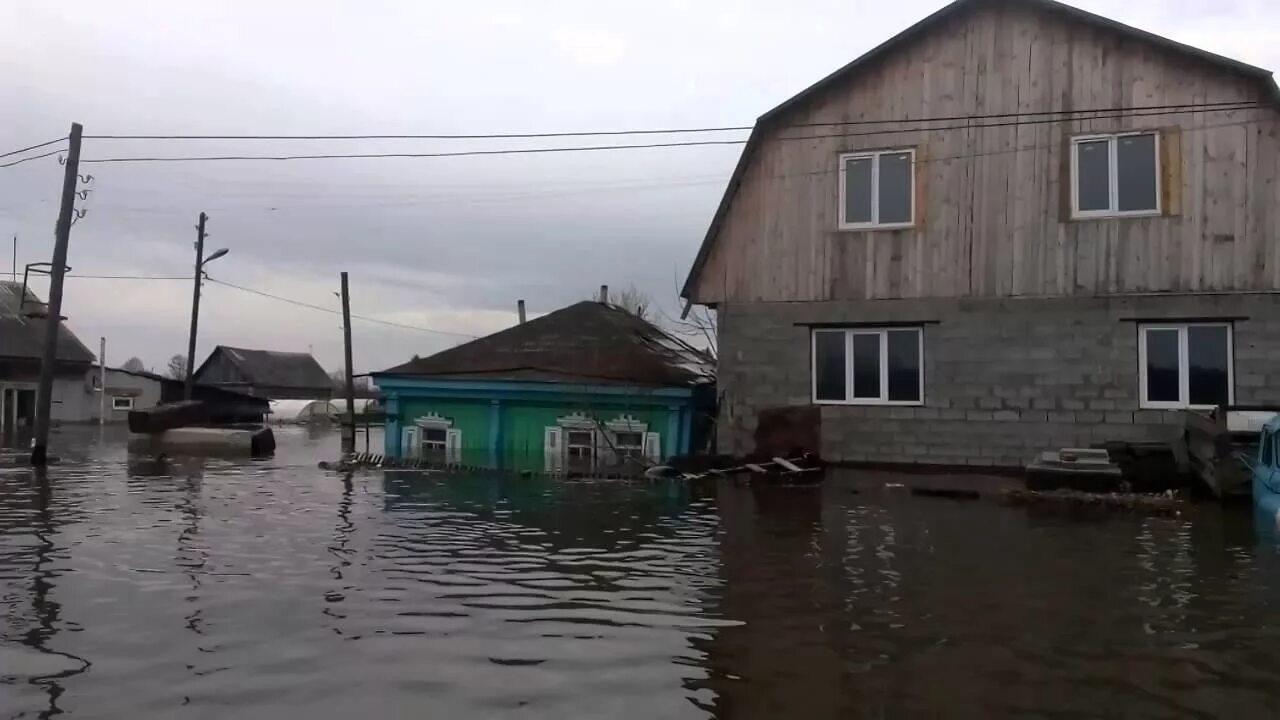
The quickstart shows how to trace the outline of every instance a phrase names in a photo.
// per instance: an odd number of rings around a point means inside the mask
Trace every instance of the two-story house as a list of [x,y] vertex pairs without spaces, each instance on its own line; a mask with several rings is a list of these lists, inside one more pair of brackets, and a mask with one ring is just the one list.
[[1181,434],[1179,408],[1280,403],[1280,94],[1270,72],[1168,40],[1050,0],[957,0],[765,114],[752,132],[682,290],[685,299],[716,309],[719,323],[720,448],[726,452],[748,452],[761,410],[814,405],[820,451],[830,460],[1019,466],[1041,449],[1118,440],[1170,440]]

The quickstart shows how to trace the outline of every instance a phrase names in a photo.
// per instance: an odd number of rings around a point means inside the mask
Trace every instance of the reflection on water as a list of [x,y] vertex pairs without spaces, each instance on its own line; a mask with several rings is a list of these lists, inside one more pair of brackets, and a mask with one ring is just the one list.
[[315,463],[336,453],[337,435],[282,428],[276,458],[252,461],[127,458],[117,430],[66,430],[55,445],[66,460],[42,477],[27,471],[0,473],[0,717],[352,717],[613,717],[666,718],[1111,716],[1268,718],[1280,716],[1280,566],[1275,539],[1255,537],[1248,519],[1207,508],[1182,518],[1072,518],[1040,511],[922,499],[869,487],[853,472],[814,488],[687,487],[672,483],[583,482],[367,472],[345,477],[317,470]]

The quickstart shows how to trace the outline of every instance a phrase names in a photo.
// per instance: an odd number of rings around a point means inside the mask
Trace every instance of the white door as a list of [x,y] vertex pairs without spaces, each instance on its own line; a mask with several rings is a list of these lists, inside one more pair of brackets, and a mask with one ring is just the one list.
[[544,435],[544,467],[547,472],[556,472],[562,470],[564,457],[563,438],[563,430],[559,427],[546,427]]

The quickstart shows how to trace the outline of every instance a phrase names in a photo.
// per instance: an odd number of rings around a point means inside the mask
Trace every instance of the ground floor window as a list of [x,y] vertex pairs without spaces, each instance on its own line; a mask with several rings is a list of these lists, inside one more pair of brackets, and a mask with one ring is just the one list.
[[1139,372],[1141,405],[1146,408],[1171,409],[1228,405],[1232,403],[1234,382],[1233,371],[1232,326],[1228,323],[1162,323],[1139,325]]
[[429,456],[433,454],[438,454],[443,455],[447,450],[447,429],[442,427],[424,427],[421,431],[421,445],[424,456]]
[[558,419],[557,424],[544,428],[544,457],[547,471],[556,472],[568,469],[574,471],[585,471],[625,464],[629,458],[644,458],[655,464],[663,459],[659,433],[648,431],[648,424],[624,412],[610,420],[594,417],[576,411]]
[[452,420],[432,414],[411,421],[402,429],[402,442],[401,446],[404,457],[421,459],[436,463],[461,463],[462,431],[452,426]]
[[112,410],[132,410],[134,406],[134,398],[129,396],[112,396]]
[[618,431],[613,433],[613,440],[614,450],[619,458],[634,457],[640,457],[644,455],[644,433],[635,431]]
[[590,464],[594,462],[596,449],[594,439],[594,432],[590,430],[568,430],[565,435],[566,455],[570,463]]
[[923,331],[917,327],[877,328],[815,329],[812,333],[813,398],[816,404],[921,404],[923,400]]

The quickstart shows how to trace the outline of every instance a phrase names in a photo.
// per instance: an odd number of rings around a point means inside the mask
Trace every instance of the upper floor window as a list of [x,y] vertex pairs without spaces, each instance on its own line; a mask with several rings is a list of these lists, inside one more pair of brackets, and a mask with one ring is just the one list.
[[877,329],[870,328],[816,329],[812,332],[813,391],[815,404],[882,404],[917,405],[923,403],[923,333],[919,327]]
[[902,228],[913,226],[915,217],[914,176],[915,150],[901,149],[841,154],[840,159],[840,229]]
[[1233,366],[1231,325],[1226,323],[1171,323],[1167,324],[1144,324],[1139,327],[1139,373],[1141,406],[1146,408],[1171,409],[1194,407],[1207,408],[1231,404],[1233,393]]
[[1159,135],[1153,132],[1115,134],[1072,137],[1071,153],[1072,185],[1072,216],[1078,218],[1160,214]]

